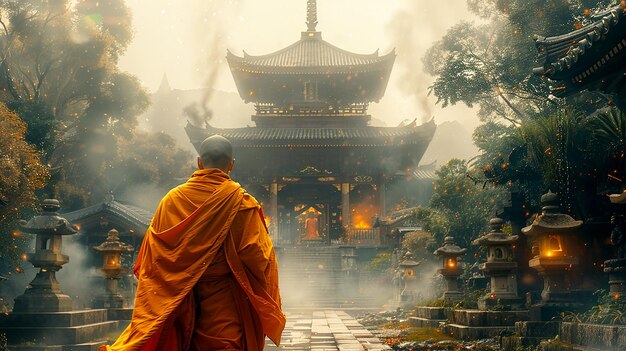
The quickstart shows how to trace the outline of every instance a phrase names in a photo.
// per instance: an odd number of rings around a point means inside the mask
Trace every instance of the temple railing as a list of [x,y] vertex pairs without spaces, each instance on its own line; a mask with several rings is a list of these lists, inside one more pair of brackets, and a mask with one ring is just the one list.
[[381,245],[380,230],[379,228],[371,228],[363,229],[351,228],[347,228],[346,231],[345,240],[346,244],[353,245],[377,245],[375,246]]
[[341,116],[363,116],[367,115],[368,104],[364,103],[360,104],[354,104],[335,109],[331,106],[307,106],[291,105],[287,107],[283,106],[276,106],[271,103],[257,103],[255,106],[256,114],[262,116],[326,116],[330,117]]

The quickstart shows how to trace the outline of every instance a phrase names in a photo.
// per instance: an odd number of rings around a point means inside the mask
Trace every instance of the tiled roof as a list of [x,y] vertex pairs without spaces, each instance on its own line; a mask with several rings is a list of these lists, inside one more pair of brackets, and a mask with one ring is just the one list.
[[244,52],[244,57],[239,57],[228,51],[227,58],[230,64],[237,63],[243,66],[262,68],[317,68],[366,66],[388,61],[395,58],[395,51],[383,56],[379,56],[378,51],[369,55],[356,54],[339,48],[321,39],[321,34],[315,31],[316,36],[308,37],[303,32],[303,38],[295,43],[281,50],[267,55],[255,56],[249,55]]
[[[563,35],[551,37],[536,37],[535,42],[540,55],[539,60],[543,62],[543,66],[534,69],[535,74],[551,76],[570,69],[582,58],[589,49],[597,43],[605,39],[607,34],[616,27],[619,23],[624,21],[625,12],[619,5],[607,11],[594,16],[594,22],[579,29]],[[611,51],[606,54],[611,58],[616,53]],[[626,44],[618,44],[623,50]]]
[[367,142],[373,144],[383,144],[392,139],[402,142],[397,138],[409,137],[404,143],[410,143],[413,137],[430,137],[436,128],[434,121],[418,126],[414,123],[407,126],[395,127],[382,127],[310,128],[250,127],[242,128],[222,129],[210,127],[206,128],[199,128],[189,123],[185,128],[193,144],[199,142],[211,135],[218,134],[235,141],[257,142],[267,142],[273,144],[284,142],[303,142],[310,141],[333,144],[341,144],[351,141]]
[[104,202],[71,212],[62,215],[71,223],[76,224],[86,219],[96,215],[103,215],[105,214],[114,216],[131,225],[136,227],[143,232],[138,234],[142,234],[149,227],[153,214],[153,213],[138,207],[116,201],[112,198],[104,201]]

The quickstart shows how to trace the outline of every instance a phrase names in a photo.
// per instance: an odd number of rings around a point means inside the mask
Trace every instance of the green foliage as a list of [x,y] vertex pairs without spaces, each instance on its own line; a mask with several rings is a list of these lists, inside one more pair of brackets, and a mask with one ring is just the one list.
[[[177,148],[172,139],[159,135],[136,134],[137,118],[149,105],[149,96],[136,78],[119,70],[118,61],[132,39],[131,14],[124,0],[35,1],[5,0],[0,2],[0,79],[7,90],[0,98],[27,123],[26,140],[41,150],[44,161],[54,173],[46,192],[64,202],[64,211],[83,206],[90,201],[101,201],[108,191],[122,189],[137,183],[161,184],[188,171],[189,155]],[[149,166],[154,172],[147,172]]]
[[383,272],[388,271],[391,267],[392,262],[390,253],[380,253],[367,265],[366,269],[370,271]]
[[463,299],[459,300],[454,300],[437,298],[420,303],[421,306],[434,307],[442,307],[446,308],[446,315],[451,318],[452,312],[456,309],[477,309],[478,307],[477,303],[478,299],[486,294],[486,290],[482,289],[477,290],[469,291],[464,294]]
[[7,339],[5,334],[4,333],[0,333],[0,351],[8,351]]
[[609,5],[614,5],[614,1],[604,0],[571,1],[549,0],[538,0],[513,2],[501,0],[468,0],[469,10],[483,19],[477,23],[463,21],[451,28],[442,39],[435,43],[428,51],[424,58],[425,70],[436,78],[431,90],[444,107],[461,102],[469,106],[479,105],[482,119],[502,118],[517,123],[529,117],[547,114],[557,107],[549,98],[550,94],[549,82],[532,74],[532,68],[536,66],[537,53],[532,39],[534,35],[558,35],[571,31],[586,20],[582,16],[585,9],[604,8]]
[[[434,182],[434,193],[431,199],[430,206],[439,211],[447,219],[448,227],[448,234],[455,237],[457,243],[462,247],[472,249],[471,242],[485,231],[489,218],[495,215],[495,210],[503,205],[504,194],[503,189],[484,183],[479,183],[475,180],[481,175],[477,170],[469,168],[465,162],[454,158],[436,171],[437,177]],[[443,236],[436,237],[441,244]]]
[[486,178],[496,184],[518,184],[525,193],[527,199],[538,200],[540,195],[548,187],[562,194],[563,208],[580,217],[588,217],[600,208],[594,197],[597,192],[613,188],[614,191],[621,191],[620,184],[626,173],[624,158],[626,151],[626,136],[623,128],[626,126],[626,115],[615,108],[602,109],[591,115],[587,115],[580,110],[572,108],[563,108],[543,118],[524,121],[518,128],[491,122],[484,124],[475,131],[474,138],[482,153],[475,161],[474,166],[480,169]]
[[31,212],[38,205],[36,192],[44,187],[49,176],[47,171],[40,161],[40,155],[34,146],[28,143],[25,138],[26,130],[26,124],[14,113],[8,109],[5,105],[0,103],[0,162],[1,166],[0,171],[0,260],[13,266],[20,260],[20,256],[27,242],[15,229],[16,221],[22,216]]
[[602,289],[595,292],[594,295],[598,297],[598,305],[594,306],[589,310],[583,313],[567,312],[562,314],[561,317],[564,321],[569,322],[616,325],[626,325],[626,297],[615,294],[611,294]]
[[417,231],[415,232],[407,233],[404,237],[402,243],[402,247],[407,250],[411,251],[414,258],[418,259],[426,259],[430,260],[434,259],[433,253],[436,242],[432,233],[425,231]]

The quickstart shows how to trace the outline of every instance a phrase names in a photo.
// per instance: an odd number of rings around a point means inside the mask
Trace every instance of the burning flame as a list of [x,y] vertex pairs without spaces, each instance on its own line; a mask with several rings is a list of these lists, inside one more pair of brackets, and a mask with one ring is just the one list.
[[450,268],[455,268],[456,266],[456,261],[454,259],[450,258],[447,261],[447,266]]
[[353,228],[358,229],[371,229],[373,224],[371,219],[378,214],[378,210],[373,203],[373,200],[364,203],[358,204],[352,207],[351,224]]

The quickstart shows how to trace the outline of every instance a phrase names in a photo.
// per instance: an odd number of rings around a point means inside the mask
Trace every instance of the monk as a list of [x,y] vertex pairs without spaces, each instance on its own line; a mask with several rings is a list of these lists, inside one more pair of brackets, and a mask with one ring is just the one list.
[[174,351],[263,350],[266,335],[278,346],[285,323],[285,316],[281,309],[276,258],[259,203],[238,184],[231,180],[228,173],[233,167],[232,146],[228,140],[220,136],[211,136],[201,144],[198,160],[198,169],[187,182],[171,190],[161,201],[144,238],[134,269],[138,282],[132,321],[112,346],[101,346],[100,351],[148,351],[159,350]]

